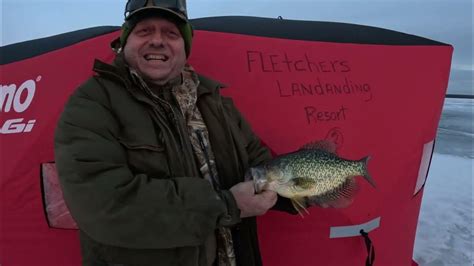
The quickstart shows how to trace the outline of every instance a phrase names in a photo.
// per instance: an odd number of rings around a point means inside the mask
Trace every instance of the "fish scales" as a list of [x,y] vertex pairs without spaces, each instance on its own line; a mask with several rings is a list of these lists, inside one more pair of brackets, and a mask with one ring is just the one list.
[[296,193],[294,194],[317,195],[323,194],[340,186],[345,182],[347,176],[353,176],[364,173],[361,170],[361,163],[357,161],[344,160],[331,153],[320,150],[303,150],[288,155],[276,158],[269,166],[270,169],[274,168],[281,169],[279,175],[270,177],[269,181],[281,179],[283,181],[289,181],[295,177],[304,177],[312,179],[316,184],[313,188],[302,193]]
[[367,170],[367,163],[370,157],[368,156],[360,160],[348,160],[337,156],[335,152],[334,145],[323,141],[319,143],[309,143],[305,145],[298,151],[279,156],[264,164],[250,169],[251,176],[255,183],[256,192],[267,189],[277,192],[281,196],[289,198],[297,211],[301,214],[301,210],[307,211],[305,205],[309,203],[315,203],[322,206],[343,207],[351,203],[353,197],[358,189],[354,176],[362,176],[375,188],[375,183],[370,176]]
[[352,199],[358,190],[358,185],[355,180],[355,176],[362,176],[375,188],[375,183],[368,172],[367,165],[370,155],[360,160],[349,160],[339,157],[336,153],[335,144],[324,140],[305,144],[302,148],[297,151],[290,153],[281,155],[261,165],[250,169],[250,177],[254,180],[255,190],[257,193],[263,190],[272,190],[278,193],[279,195],[290,199],[296,210],[302,215],[301,211],[307,212],[306,207],[312,204],[317,204],[321,206],[327,206],[339,208],[348,206],[352,203]]

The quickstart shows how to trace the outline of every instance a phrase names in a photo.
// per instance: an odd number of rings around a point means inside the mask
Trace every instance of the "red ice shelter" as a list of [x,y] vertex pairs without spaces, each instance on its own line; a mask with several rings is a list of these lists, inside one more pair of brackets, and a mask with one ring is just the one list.
[[[349,159],[358,159],[370,155],[369,170],[377,185],[376,190],[366,182],[360,182],[361,188],[353,204],[347,209],[311,208],[306,218],[273,211],[258,219],[261,248],[264,264],[272,266],[304,265],[364,265],[368,254],[365,241],[359,230],[366,231],[376,250],[376,265],[411,265],[415,235],[424,184],[427,174],[448,81],[453,46],[427,39],[385,29],[342,23],[299,21],[248,17],[216,17],[193,20],[195,35],[190,62],[198,72],[229,85],[222,93],[231,97],[264,142],[277,154],[290,152],[310,141],[330,138],[338,144],[338,154]],[[2,47],[1,51],[0,186],[0,264],[5,266],[42,265],[81,265],[77,230],[56,228],[48,221],[43,190],[58,187],[43,180],[42,172],[47,171],[54,160],[53,135],[55,125],[66,100],[75,88],[90,75],[94,58],[109,62],[114,58],[108,44],[119,35],[119,27],[98,27]],[[72,223],[67,217],[63,224]]]

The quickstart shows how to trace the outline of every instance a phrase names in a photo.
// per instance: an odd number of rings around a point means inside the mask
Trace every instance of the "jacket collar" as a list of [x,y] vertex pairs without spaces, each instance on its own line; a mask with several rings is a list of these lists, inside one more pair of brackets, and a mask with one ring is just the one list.
[[198,97],[205,94],[211,93],[216,93],[219,89],[228,87],[226,85],[217,81],[211,79],[203,75],[199,74],[198,73],[198,77],[200,81],[200,85],[198,88]]
[[[115,58],[113,64],[109,64],[101,61],[97,59],[95,60],[93,70],[100,75],[106,76],[110,78],[122,81],[127,88],[133,87],[131,85],[141,86],[140,84],[136,84],[131,78],[130,75],[129,70],[123,56],[123,53],[118,53]],[[216,93],[219,89],[227,87],[227,86],[221,83],[198,73],[198,77],[200,82],[200,86],[198,88],[198,97],[205,94],[211,93]]]

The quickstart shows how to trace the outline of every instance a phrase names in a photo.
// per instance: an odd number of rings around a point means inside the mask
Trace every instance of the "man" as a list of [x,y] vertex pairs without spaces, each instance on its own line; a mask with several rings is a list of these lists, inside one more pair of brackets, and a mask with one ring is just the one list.
[[[255,216],[261,215],[274,206],[278,196],[270,190],[255,194],[253,183],[243,178],[248,168],[269,159],[269,154],[229,99],[220,96],[218,83],[195,73],[192,67],[186,64],[191,48],[192,30],[187,18],[185,0],[167,1],[128,0],[121,38],[113,43],[117,54],[113,66],[96,60],[94,67],[95,75],[80,86],[70,98],[58,124],[55,139],[55,156],[65,199],[72,214],[80,229],[80,239],[84,265],[261,265],[256,228]],[[278,199],[279,209],[287,208],[288,202]]]

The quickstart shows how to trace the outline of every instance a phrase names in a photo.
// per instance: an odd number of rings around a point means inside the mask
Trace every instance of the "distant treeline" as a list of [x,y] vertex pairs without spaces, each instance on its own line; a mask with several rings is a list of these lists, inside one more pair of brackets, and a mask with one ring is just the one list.
[[457,94],[446,94],[446,98],[450,98],[465,99],[474,99],[474,95]]

